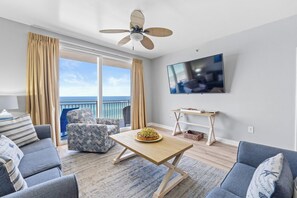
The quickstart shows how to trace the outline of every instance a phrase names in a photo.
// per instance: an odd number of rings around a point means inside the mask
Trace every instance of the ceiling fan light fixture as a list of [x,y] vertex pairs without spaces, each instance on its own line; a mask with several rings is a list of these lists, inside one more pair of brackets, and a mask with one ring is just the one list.
[[130,38],[134,41],[142,41],[143,39],[143,34],[139,33],[131,33]]
[[131,13],[130,20],[130,30],[124,29],[108,29],[100,30],[101,33],[124,33],[126,32],[130,34],[128,35],[123,38],[118,42],[118,46],[122,46],[126,44],[132,40],[132,44],[140,42],[143,47],[149,50],[155,49],[154,48],[154,44],[151,39],[147,36],[146,35],[158,37],[165,37],[170,36],[174,33],[169,29],[161,27],[153,27],[144,29],[143,27],[145,19],[144,15],[143,14],[140,10],[135,10]]

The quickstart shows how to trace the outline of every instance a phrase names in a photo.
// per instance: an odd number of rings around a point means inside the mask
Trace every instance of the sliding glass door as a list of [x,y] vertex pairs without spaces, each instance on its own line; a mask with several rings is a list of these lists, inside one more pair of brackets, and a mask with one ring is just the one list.
[[[67,132],[66,130],[67,120],[66,116],[68,111],[79,108],[88,108],[92,110],[94,117],[116,118],[120,120],[120,127],[129,126],[130,118],[130,92],[131,83],[130,78],[130,68],[131,64],[126,62],[120,61],[80,52],[64,50],[61,50],[60,55],[60,106],[61,140],[67,139]],[[124,107],[127,107],[124,112]]]

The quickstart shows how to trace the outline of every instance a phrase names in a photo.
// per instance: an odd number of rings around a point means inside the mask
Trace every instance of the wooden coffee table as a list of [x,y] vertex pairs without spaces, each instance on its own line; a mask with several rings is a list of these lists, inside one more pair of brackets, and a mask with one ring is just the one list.
[[[193,147],[193,144],[171,137],[163,135],[163,139],[161,141],[153,143],[144,143],[136,141],[134,138],[139,130],[135,130],[109,136],[114,140],[126,148],[114,159],[114,164],[118,163],[124,160],[136,155],[140,156],[157,165],[164,165],[169,168],[159,187],[155,192],[153,197],[162,197],[175,187],[178,184],[183,180],[188,177],[187,173],[177,167],[185,151]],[[178,176],[170,180],[170,179],[174,172],[178,172]],[[174,158],[173,162],[169,164],[168,160],[172,159]],[[127,150],[133,151],[132,152],[126,153]]]

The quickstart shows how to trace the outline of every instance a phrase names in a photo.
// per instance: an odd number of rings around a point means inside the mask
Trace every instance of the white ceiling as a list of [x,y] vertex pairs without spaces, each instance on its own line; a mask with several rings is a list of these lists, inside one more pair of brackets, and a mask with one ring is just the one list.
[[[28,0],[0,0],[0,17],[39,27],[56,32],[79,38],[126,52],[131,52],[138,55],[149,58],[153,58],[190,47],[194,47],[205,42],[255,27],[297,14],[297,0],[183,0],[125,0]],[[165,27],[173,30],[173,36],[164,38],[150,37],[156,46],[151,52],[136,43],[134,53],[132,50],[132,43],[119,48],[116,44],[121,38],[127,35],[127,33],[115,34],[103,34],[98,32],[99,29],[120,28],[129,29],[130,15],[134,9],[141,9],[145,16],[145,21],[144,28],[153,27]]]

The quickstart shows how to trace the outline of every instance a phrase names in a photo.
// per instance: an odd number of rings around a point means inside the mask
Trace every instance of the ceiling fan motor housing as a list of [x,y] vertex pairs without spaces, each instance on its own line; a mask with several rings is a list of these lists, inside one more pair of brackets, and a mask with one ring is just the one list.
[[131,31],[130,38],[135,41],[139,41],[143,40],[143,29],[137,25],[133,27],[132,26]]
[[143,34],[141,33],[136,33],[138,32],[133,33],[133,31],[130,35],[130,38],[135,41],[142,41],[143,39]]

